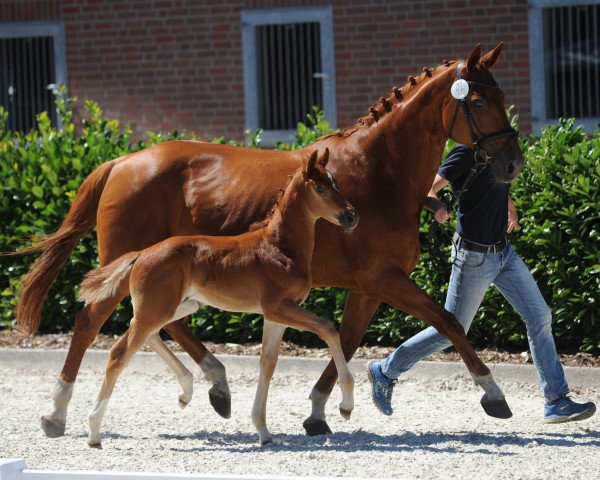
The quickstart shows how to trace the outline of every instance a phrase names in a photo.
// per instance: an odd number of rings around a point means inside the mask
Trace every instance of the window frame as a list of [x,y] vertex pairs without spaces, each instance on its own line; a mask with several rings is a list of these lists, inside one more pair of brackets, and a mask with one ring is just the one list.
[[[337,115],[334,42],[333,27],[333,8],[329,5],[323,6],[289,7],[260,9],[250,9],[241,11],[243,58],[244,82],[245,130],[256,131],[259,127],[258,77],[256,57],[256,40],[255,27],[262,25],[273,25],[293,23],[319,23],[321,44],[321,48],[323,92],[323,106],[325,117],[333,129],[337,128]],[[265,130],[262,135],[262,145],[272,146],[276,141],[293,142],[295,130]]]
[[[4,39],[17,38],[44,37],[52,37],[54,49],[54,69],[55,75],[54,82],[55,86],[68,85],[67,73],[65,29],[63,20],[44,20],[42,21],[26,21],[0,22],[0,38]],[[57,128],[63,128],[58,117],[57,116]]]
[[[529,0],[528,28],[529,40],[531,119],[533,133],[539,134],[544,126],[558,123],[557,119],[547,119],[546,102],[545,59],[544,40],[543,8],[571,7],[594,5],[600,4],[600,0]],[[600,117],[591,117],[587,118],[576,118],[576,124],[581,126],[588,133],[594,132],[597,128]]]

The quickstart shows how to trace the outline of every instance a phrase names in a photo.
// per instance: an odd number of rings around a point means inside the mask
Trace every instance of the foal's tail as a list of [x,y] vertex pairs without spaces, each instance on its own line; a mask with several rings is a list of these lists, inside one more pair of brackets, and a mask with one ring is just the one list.
[[79,299],[83,301],[87,304],[99,302],[112,297],[123,283],[128,280],[130,271],[141,252],[138,251],[125,254],[104,267],[94,269],[86,274],[80,286]]
[[19,335],[28,336],[35,334],[39,326],[42,306],[52,284],[78,242],[96,224],[96,216],[100,198],[110,173],[115,164],[115,159],[101,165],[88,176],[80,186],[70,209],[58,230],[54,233],[44,236],[40,241],[14,254],[28,254],[43,251],[42,255],[37,259],[23,279],[15,314],[17,321],[14,331]]

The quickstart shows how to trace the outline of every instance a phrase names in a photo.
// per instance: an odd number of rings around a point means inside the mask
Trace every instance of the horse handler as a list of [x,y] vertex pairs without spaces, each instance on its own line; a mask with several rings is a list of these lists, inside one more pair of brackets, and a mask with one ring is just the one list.
[[[467,332],[489,286],[493,283],[525,321],[531,354],[537,371],[539,383],[545,398],[544,423],[557,423],[587,419],[595,413],[596,407],[593,402],[577,403],[568,397],[569,389],[556,349],[551,328],[552,315],[532,275],[523,261],[507,242],[506,234],[519,227],[516,209],[509,195],[509,184],[497,182],[488,164],[477,162],[475,151],[463,145],[457,145],[439,168],[424,206],[433,212],[437,222],[444,223],[450,218],[451,212],[437,197],[437,193],[449,183],[457,198],[457,229],[453,239],[452,268],[445,305],[446,310],[454,314]],[[386,415],[392,415],[391,400],[393,389],[399,376],[410,369],[415,363],[451,345],[434,327],[429,327],[403,343],[383,361],[369,361],[367,368],[372,387],[372,399],[379,410]]]

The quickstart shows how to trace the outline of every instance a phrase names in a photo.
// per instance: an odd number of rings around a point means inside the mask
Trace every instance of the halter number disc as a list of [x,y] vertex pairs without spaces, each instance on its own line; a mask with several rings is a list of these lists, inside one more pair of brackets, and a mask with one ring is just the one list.
[[458,79],[452,84],[451,91],[452,96],[456,99],[461,100],[467,96],[469,92],[469,86],[467,81],[463,79]]

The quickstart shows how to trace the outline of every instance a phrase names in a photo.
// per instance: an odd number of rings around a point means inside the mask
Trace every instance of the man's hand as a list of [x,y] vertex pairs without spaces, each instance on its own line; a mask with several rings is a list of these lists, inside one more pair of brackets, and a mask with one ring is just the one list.
[[434,217],[437,222],[441,224],[445,223],[451,216],[452,212],[446,205],[442,204],[434,213]]
[[518,221],[518,216],[515,205],[510,196],[509,195],[508,202],[508,218],[507,233],[511,233],[515,229],[520,229],[521,227]]

